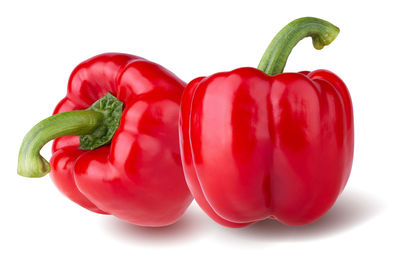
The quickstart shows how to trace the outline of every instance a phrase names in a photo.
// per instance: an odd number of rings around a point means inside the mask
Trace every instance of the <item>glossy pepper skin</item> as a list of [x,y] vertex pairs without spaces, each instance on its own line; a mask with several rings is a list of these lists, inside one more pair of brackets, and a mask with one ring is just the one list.
[[79,136],[64,136],[56,139],[52,146],[53,155],[50,161],[51,169],[50,175],[59,190],[76,203],[94,212],[110,214],[134,224],[146,226],[163,226],[173,223],[179,219],[192,201],[192,197],[186,185],[180,160],[178,129],[179,104],[185,83],[160,65],[132,55],[115,53],[106,53],[92,58],[78,65],[70,76],[67,96],[61,100],[54,110],[54,114],[75,110],[84,110],[109,92],[125,104],[119,126],[114,135],[110,144],[91,150],[81,150]]
[[322,216],[333,204],[346,185],[352,165],[354,141],[353,113],[350,95],[343,81],[333,73],[326,70],[317,70],[312,72],[282,73],[271,76],[258,69],[248,67],[198,78],[189,83],[182,97],[180,121],[180,139],[182,160],[187,182],[194,197],[203,210],[216,222],[229,227],[243,227],[267,218],[274,218],[287,225],[302,225],[310,223]]

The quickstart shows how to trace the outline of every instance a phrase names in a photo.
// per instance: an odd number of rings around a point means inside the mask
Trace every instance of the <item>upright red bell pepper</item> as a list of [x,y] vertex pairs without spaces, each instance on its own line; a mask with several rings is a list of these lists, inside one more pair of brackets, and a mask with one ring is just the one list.
[[[41,177],[49,172],[57,187],[71,200],[92,211],[100,213],[111,214],[134,224],[149,226],[161,226],[173,223],[180,218],[193,199],[186,185],[180,161],[178,129],[179,104],[185,83],[161,66],[141,58],[127,54],[107,53],[92,58],[82,63],[72,72],[68,85],[68,94],[55,108],[54,115],[37,124],[26,136],[20,149],[18,171],[20,175],[31,177]],[[49,164],[39,153],[43,145],[54,138],[52,157]]]
[[340,30],[328,22],[314,18],[301,18],[290,23],[278,33],[266,51],[257,69],[248,67],[198,78],[189,83],[182,98],[180,124],[180,142],[182,159],[187,182],[191,191],[201,208],[213,219],[220,224],[231,227],[242,227],[267,218],[274,218],[287,225],[301,225],[310,223],[322,216],[333,204],[346,185],[352,165],[354,142],[353,114],[350,95],[344,83],[334,74],[326,70],[317,70],[312,72],[282,73],[288,57],[294,46],[303,38],[311,36],[315,49],[321,49],[332,42]]

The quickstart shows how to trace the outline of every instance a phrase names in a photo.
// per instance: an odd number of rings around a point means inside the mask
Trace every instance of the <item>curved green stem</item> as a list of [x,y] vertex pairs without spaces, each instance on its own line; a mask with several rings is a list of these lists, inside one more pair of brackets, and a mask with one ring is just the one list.
[[107,92],[107,94],[94,103],[89,109],[72,111],[57,114],[43,120],[36,125],[28,132],[23,141],[19,152],[18,167],[17,171],[21,176],[30,177],[41,177],[47,174],[50,170],[50,164],[40,154],[41,148],[49,141],[62,136],[80,136],[80,144],[79,149],[86,150],[92,150],[96,148],[110,143],[116,130],[118,129],[123,107],[123,103]]
[[314,48],[319,50],[328,45],[336,38],[339,32],[339,28],[328,22],[317,18],[309,17],[304,17],[293,21],[286,26],[277,34],[268,47],[263,56],[258,66],[258,69],[270,75],[274,75],[283,72],[285,66],[290,53],[297,43],[305,37],[312,37]]
[[19,152],[18,167],[18,174],[27,177],[41,177],[47,174],[50,170],[50,164],[40,154],[41,148],[48,142],[56,138],[64,136],[77,136],[89,134],[101,125],[104,117],[102,113],[91,110],[80,110],[76,111],[70,111],[57,114],[43,120],[36,125],[28,132],[23,141]]

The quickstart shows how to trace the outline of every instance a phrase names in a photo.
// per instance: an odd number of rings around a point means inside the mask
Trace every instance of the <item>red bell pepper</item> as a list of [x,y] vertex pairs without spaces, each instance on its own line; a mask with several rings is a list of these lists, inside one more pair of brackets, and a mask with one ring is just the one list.
[[352,165],[354,142],[353,114],[350,95],[344,83],[334,74],[326,70],[317,70],[312,72],[282,73],[289,54],[295,45],[303,38],[311,36],[315,49],[321,49],[332,42],[340,30],[328,22],[314,18],[301,18],[290,23],[278,33],[266,51],[257,69],[248,67],[198,78],[189,83],[182,96],[180,119],[180,137],[181,153],[186,179],[191,191],[201,208],[213,219],[220,224],[231,227],[242,227],[267,218],[274,218],[287,225],[301,225],[313,222],[329,210],[346,185]]
[[[141,58],[127,54],[107,53],[92,58],[82,63],[72,72],[68,85],[68,94],[55,108],[54,115],[37,124],[26,136],[20,149],[18,171],[20,175],[31,177],[41,177],[49,172],[56,186],[71,200],[88,209],[95,212],[114,215],[131,223],[147,226],[161,226],[170,224],[178,220],[192,201],[192,197],[186,185],[180,161],[178,129],[179,103],[185,84],[173,74],[161,66]],[[52,149],[53,155],[49,163],[39,153],[42,145],[55,138]]]

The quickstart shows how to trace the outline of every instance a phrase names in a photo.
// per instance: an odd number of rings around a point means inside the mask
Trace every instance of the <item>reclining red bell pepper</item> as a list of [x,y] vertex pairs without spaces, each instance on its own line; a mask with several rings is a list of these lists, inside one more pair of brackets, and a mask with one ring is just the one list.
[[184,92],[181,103],[180,132],[181,154],[187,183],[198,204],[213,219],[220,224],[231,227],[242,227],[267,218],[274,218],[287,225],[301,225],[311,223],[323,215],[333,204],[345,186],[349,176],[352,164],[354,144],[353,116],[351,99],[345,84],[334,73],[324,70],[317,70],[312,72],[282,73],[289,54],[295,45],[303,38],[311,36],[315,49],[321,49],[332,42],[340,30],[328,22],[314,18],[301,18],[290,23],[278,33],[266,51],[257,69],[248,67],[198,78],[189,83]]
[[[37,124],[26,136],[20,149],[18,171],[20,175],[31,177],[41,177],[49,172],[57,187],[71,200],[88,209],[95,212],[114,215],[131,223],[147,226],[161,226],[171,224],[180,218],[193,199],[186,185],[180,161],[178,129],[179,105],[185,83],[161,66],[141,58],[127,54],[107,53],[92,58],[80,64],[72,73],[69,82],[67,95],[55,108],[54,115]],[[55,138],[52,149],[53,155],[49,163],[38,154],[43,145]]]

